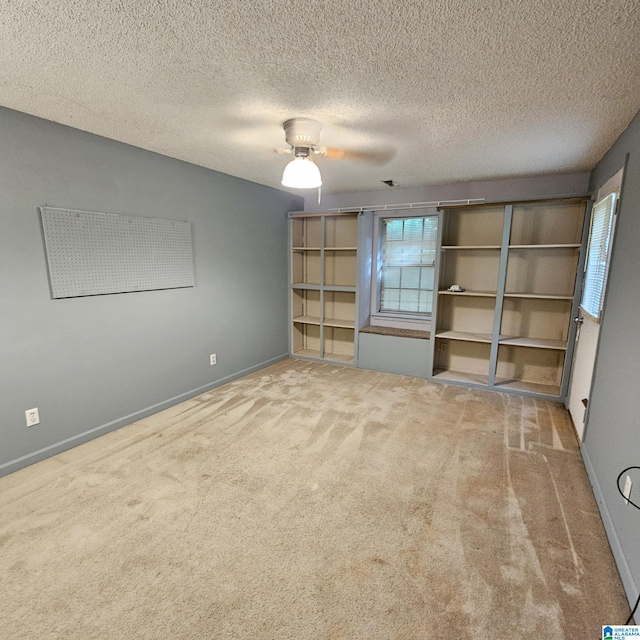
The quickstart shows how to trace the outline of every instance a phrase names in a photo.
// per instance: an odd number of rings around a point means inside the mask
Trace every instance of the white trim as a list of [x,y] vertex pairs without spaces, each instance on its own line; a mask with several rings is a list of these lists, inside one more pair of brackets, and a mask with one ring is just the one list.
[[214,381],[172,397],[168,399],[90,429],[6,462],[0,465],[0,477],[8,474],[67,450],[78,445],[140,420],[206,392],[291,357],[288,353],[280,355]]
[[591,460],[585,442],[580,444],[580,451],[584,464],[602,520],[608,539],[630,606],[632,606],[638,596],[640,587],[636,582],[626,557],[625,551],[618,536],[617,531],[606,501],[594,466]]

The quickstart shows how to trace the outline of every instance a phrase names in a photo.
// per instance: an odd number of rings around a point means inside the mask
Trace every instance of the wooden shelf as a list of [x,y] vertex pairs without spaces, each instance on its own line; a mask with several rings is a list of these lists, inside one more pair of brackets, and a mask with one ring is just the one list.
[[353,286],[328,285],[323,285],[323,290],[329,292],[355,292],[357,287]]
[[440,331],[436,333],[436,338],[450,340],[455,340],[468,342],[491,343],[492,341],[492,335],[487,333],[481,333],[458,331],[450,331]]
[[320,317],[312,316],[297,316],[292,319],[293,322],[296,323],[319,325],[321,324]]
[[[498,340],[500,344],[544,349],[567,350],[567,343],[560,340],[555,340],[535,338],[506,336],[501,335]],[[463,341],[467,342],[492,343],[492,334],[455,331],[441,331],[436,334],[436,338],[441,339]]]
[[502,246],[498,245],[443,245],[441,248],[444,250],[500,250]]
[[294,289],[301,290],[320,291],[321,287],[319,284],[312,284],[301,282],[295,282],[290,286]]
[[501,337],[498,343],[506,345],[544,349],[560,350],[565,351],[567,350],[567,343],[560,340],[542,339],[538,338],[520,337]]
[[480,291],[466,290],[462,292],[455,292],[445,289],[443,290],[439,290],[438,293],[440,295],[465,296],[476,297],[481,297],[496,298],[496,292],[486,291]]
[[544,294],[532,293],[523,293],[505,292],[503,297],[510,298],[532,299],[551,300],[562,300],[573,301],[573,295]]
[[294,355],[313,358],[320,358],[321,354],[319,350],[309,349],[300,349],[293,351]]
[[488,375],[483,375],[457,371],[444,369],[434,369],[433,378],[441,381],[471,383],[481,385],[488,385]]
[[297,252],[317,251],[321,251],[321,247],[292,247],[292,251]]
[[325,251],[356,251],[358,247],[352,246],[354,247],[325,247]]
[[337,319],[325,318],[323,324],[328,327],[344,328],[355,329],[355,322],[352,320]]
[[580,249],[581,244],[567,243],[569,244],[527,244],[509,245],[509,249]]
[[504,379],[502,380],[496,380],[495,387],[502,389],[509,389],[539,394],[543,395],[558,396],[561,390],[559,385],[552,385],[532,382],[528,382],[520,380],[510,380]]
[[343,363],[350,363],[348,364],[354,363],[355,359],[353,355],[340,354],[332,353],[325,353],[324,359],[328,361],[333,361]]

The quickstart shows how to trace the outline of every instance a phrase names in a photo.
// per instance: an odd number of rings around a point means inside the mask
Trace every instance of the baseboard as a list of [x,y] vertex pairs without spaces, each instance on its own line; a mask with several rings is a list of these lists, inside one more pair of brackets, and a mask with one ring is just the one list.
[[220,386],[264,368],[289,357],[289,354],[283,354],[195,389],[183,393],[166,400],[86,431],[0,465],[0,477],[4,476],[35,463],[72,448],[83,443],[130,424]]
[[628,563],[618,536],[612,519],[607,507],[599,482],[585,446],[581,443],[581,453],[585,466],[600,512],[609,542],[630,606],[634,605],[639,593],[639,588],[635,581]]

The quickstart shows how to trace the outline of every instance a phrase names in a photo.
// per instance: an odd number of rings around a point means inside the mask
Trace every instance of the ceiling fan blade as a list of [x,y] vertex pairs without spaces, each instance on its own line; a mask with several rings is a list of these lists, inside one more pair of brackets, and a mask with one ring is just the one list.
[[362,161],[380,165],[383,165],[390,161],[395,155],[395,149],[391,148],[362,150],[330,148],[325,148],[322,153],[326,158],[334,160],[351,160]]

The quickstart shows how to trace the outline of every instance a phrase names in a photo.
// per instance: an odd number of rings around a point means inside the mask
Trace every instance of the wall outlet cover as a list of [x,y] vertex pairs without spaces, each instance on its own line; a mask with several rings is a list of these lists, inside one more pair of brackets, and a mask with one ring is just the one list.
[[625,498],[625,504],[628,505],[632,486],[632,482],[630,477],[628,474],[626,477],[624,489],[623,494]]
[[40,423],[39,417],[39,413],[38,408],[34,408],[25,411],[26,423],[28,427],[34,426]]

